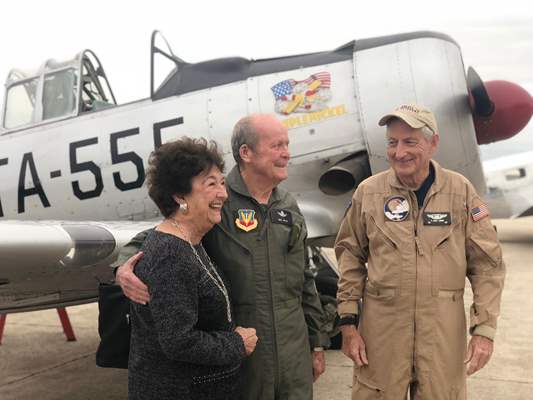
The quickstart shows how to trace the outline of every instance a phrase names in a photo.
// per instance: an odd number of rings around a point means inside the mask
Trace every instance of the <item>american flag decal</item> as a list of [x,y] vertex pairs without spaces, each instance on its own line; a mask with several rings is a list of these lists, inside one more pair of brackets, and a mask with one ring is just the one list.
[[280,82],[273,86],[271,89],[274,95],[276,100],[277,100],[285,96],[292,94],[294,84],[295,80],[286,80],[281,82]]
[[476,222],[480,220],[485,217],[489,216],[489,212],[488,207],[484,204],[483,203],[477,207],[473,208],[471,211],[471,215],[474,222]]
[[319,87],[323,87],[328,88],[331,86],[331,77],[329,72],[320,72],[312,75],[308,78],[303,81],[307,84],[310,84],[316,80],[318,80],[321,82]]
[[304,80],[298,81],[294,79],[287,79],[277,83],[271,87],[272,92],[275,98],[275,109],[279,114],[288,115],[294,113],[311,113],[321,111],[328,107],[328,103],[331,98],[331,76],[329,72],[325,71],[321,71],[311,75]]

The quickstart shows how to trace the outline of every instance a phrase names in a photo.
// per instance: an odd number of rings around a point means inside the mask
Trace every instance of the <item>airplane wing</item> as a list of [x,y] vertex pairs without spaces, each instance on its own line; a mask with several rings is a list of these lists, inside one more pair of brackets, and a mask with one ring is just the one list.
[[98,282],[108,281],[113,278],[112,262],[116,259],[119,249],[129,241],[136,233],[154,226],[156,221],[136,222],[79,222],[45,221],[32,222],[8,220],[0,222],[0,313],[37,310],[46,308],[79,304],[95,301],[97,297]]

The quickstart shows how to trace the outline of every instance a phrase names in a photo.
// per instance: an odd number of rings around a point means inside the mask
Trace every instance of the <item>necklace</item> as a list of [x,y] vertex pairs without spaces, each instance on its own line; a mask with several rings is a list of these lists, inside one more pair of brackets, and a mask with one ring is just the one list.
[[168,220],[172,226],[176,228],[184,237],[184,238],[189,244],[197,260],[202,268],[212,280],[223,295],[226,303],[227,318],[230,323],[232,322],[232,317],[230,304],[229,295],[228,291],[222,279],[218,273],[205,249],[200,241],[200,246],[203,252],[209,263],[209,268],[205,265],[193,244],[187,238],[180,226],[174,220],[169,218]]

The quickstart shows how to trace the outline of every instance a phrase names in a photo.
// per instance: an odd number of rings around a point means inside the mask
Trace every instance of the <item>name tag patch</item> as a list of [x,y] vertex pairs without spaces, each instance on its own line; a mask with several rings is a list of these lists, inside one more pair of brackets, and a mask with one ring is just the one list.
[[292,219],[292,215],[290,211],[281,209],[275,209],[271,211],[270,215],[272,223],[283,224],[283,225],[292,226],[293,222]]
[[423,212],[423,221],[424,225],[437,226],[443,226],[451,224],[451,212]]

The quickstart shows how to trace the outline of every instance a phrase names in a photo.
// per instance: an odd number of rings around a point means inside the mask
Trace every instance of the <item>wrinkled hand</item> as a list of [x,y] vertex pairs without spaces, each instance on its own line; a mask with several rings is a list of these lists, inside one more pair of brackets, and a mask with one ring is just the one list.
[[493,341],[483,336],[475,335],[470,339],[468,346],[466,359],[465,364],[469,364],[467,371],[467,375],[471,375],[481,369],[487,364],[490,359],[493,352]]
[[147,286],[133,273],[134,268],[137,263],[143,256],[143,252],[139,252],[131,257],[122,265],[118,269],[116,273],[116,281],[121,287],[126,297],[136,303],[143,304],[145,305],[150,299]]
[[325,352],[323,351],[313,351],[312,354],[313,379],[314,382],[325,372],[326,368],[325,356]]
[[345,325],[341,326],[342,338],[342,352],[356,363],[359,368],[364,365],[368,365],[368,361],[366,353],[366,349],[364,341],[357,329],[354,325]]
[[239,334],[243,340],[246,352],[246,355],[250,355],[254,350],[257,344],[258,338],[256,334],[256,329],[252,328],[245,328],[240,326],[235,328],[235,332]]

